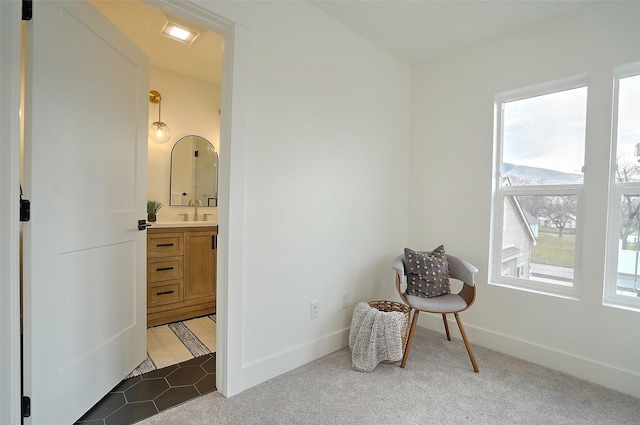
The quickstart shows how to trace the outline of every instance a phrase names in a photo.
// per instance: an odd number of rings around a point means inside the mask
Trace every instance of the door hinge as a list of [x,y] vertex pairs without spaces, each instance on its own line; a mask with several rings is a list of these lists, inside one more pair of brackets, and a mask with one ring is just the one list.
[[30,201],[25,199],[21,199],[20,202],[20,221],[22,222],[26,222],[30,221]]
[[30,397],[26,396],[22,396],[22,408],[21,406],[22,413],[22,418],[26,418],[31,416],[31,401]]
[[19,210],[20,217],[20,221],[23,222],[28,222],[30,219],[30,201],[26,199],[23,198],[23,195],[22,188],[20,185],[20,212]]
[[22,20],[24,21],[28,21],[32,19],[33,10],[32,5],[32,0],[22,0]]
[[212,250],[216,250],[217,248],[217,235],[212,235]]

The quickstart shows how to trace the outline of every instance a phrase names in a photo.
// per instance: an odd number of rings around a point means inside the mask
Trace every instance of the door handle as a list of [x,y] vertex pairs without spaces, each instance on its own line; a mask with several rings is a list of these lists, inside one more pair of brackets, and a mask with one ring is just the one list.
[[138,220],[138,230],[141,231],[146,230],[146,228],[151,226],[151,224],[146,223],[146,220],[142,219],[144,220]]

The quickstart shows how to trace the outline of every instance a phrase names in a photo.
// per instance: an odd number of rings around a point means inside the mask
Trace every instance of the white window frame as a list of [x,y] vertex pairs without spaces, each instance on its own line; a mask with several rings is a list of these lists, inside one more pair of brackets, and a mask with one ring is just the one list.
[[[565,185],[546,185],[502,186],[503,177],[501,171],[502,167],[504,103],[525,99],[588,86],[588,76],[584,74],[577,76],[501,93],[495,96],[494,103],[494,162],[493,169],[494,181],[492,191],[492,212],[490,258],[489,284],[538,293],[570,299],[579,299],[581,292],[580,264],[581,256],[581,242],[583,238],[583,195],[585,183]],[[502,275],[502,252],[504,213],[504,197],[509,196],[530,196],[533,195],[560,195],[575,196],[578,220],[575,230],[574,270],[573,285],[564,285]]]
[[[621,207],[621,197],[626,194],[640,194],[640,182],[616,182],[617,155],[611,155],[610,174],[610,190],[608,222],[606,260],[606,275],[603,293],[603,305],[631,310],[640,311],[640,297],[633,297],[617,294],[617,285],[619,244],[619,234]],[[612,152],[617,153],[617,145],[619,90],[620,80],[629,77],[640,75],[640,61],[614,68],[614,87],[612,119]]]

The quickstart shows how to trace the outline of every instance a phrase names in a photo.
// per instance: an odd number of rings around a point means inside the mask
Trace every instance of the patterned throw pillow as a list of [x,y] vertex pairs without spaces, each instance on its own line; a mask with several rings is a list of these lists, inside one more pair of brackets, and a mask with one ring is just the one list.
[[435,297],[451,293],[449,280],[450,276],[448,263],[443,244],[437,248],[429,253],[420,253],[407,248],[404,249],[405,261],[405,272],[407,276],[407,285],[406,294],[424,298]]

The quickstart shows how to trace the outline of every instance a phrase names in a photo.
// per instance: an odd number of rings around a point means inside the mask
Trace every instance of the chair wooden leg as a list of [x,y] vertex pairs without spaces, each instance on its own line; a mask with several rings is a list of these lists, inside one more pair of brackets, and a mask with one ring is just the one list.
[[414,334],[414,332],[418,319],[419,315],[419,311],[414,310],[413,318],[411,324],[406,344],[401,364],[401,368],[405,368],[406,363]]
[[467,338],[463,325],[459,316],[458,313],[454,313],[457,323],[467,350],[475,372],[478,373],[479,371],[477,364],[470,345]]
[[443,313],[442,316],[446,333],[447,339],[449,341],[451,341],[451,338],[448,323],[446,315],[446,313]]

